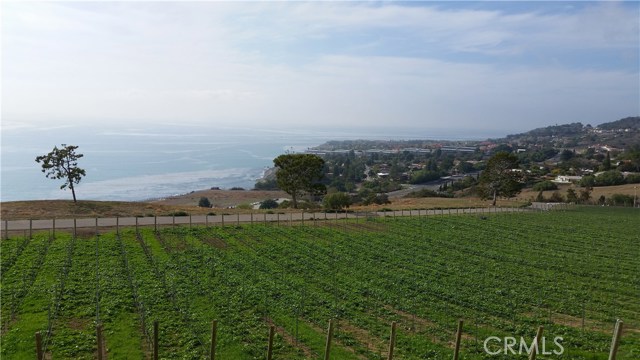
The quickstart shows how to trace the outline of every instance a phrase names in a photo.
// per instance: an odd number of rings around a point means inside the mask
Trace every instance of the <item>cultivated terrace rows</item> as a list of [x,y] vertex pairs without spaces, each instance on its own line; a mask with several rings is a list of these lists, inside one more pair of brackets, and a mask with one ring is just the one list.
[[159,355],[166,359],[200,359],[209,357],[211,320],[219,320],[216,354],[221,359],[263,359],[266,353],[268,328],[275,325],[274,358],[285,359],[323,358],[328,320],[334,318],[335,330],[331,356],[336,359],[386,359],[392,320],[398,323],[394,359],[451,359],[458,318],[465,321],[461,352],[463,359],[510,358],[514,355],[489,356],[482,345],[488,336],[525,338],[530,342],[540,324],[549,340],[561,335],[565,351],[558,359],[607,359],[614,322],[621,318],[625,325],[617,359],[636,359],[640,354],[640,217],[633,209],[579,208],[575,210],[537,213],[381,218],[317,221],[300,224],[252,224],[204,227],[136,228],[75,237],[67,233],[36,233],[32,238],[16,237],[1,242],[2,358],[33,359],[35,354],[34,334],[40,330],[47,359],[92,359],[97,357],[96,324],[102,324],[105,347],[103,357],[116,359],[151,358],[153,323],[159,322]]

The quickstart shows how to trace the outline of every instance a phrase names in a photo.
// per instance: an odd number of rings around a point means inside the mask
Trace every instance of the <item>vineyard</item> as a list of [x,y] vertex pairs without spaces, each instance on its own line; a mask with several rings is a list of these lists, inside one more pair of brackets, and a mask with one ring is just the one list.
[[451,359],[458,319],[464,319],[460,359],[526,359],[528,355],[488,355],[482,345],[489,336],[532,339],[541,324],[548,339],[561,336],[564,354],[541,356],[537,358],[580,359],[607,359],[615,319],[625,321],[617,359],[640,359],[640,215],[635,209],[579,208],[574,210],[531,213],[366,218],[286,224],[267,223],[219,226],[169,226],[157,229],[140,227],[96,234],[34,233],[32,237],[13,237],[1,242],[2,359],[32,359],[36,356],[34,334],[40,331],[46,359],[93,359],[97,358],[96,324],[102,324],[106,359],[142,359],[151,357],[153,322],[159,323],[159,355],[166,359],[202,359],[210,356],[211,320],[218,319],[216,359],[265,359],[270,325],[276,329],[272,356],[276,359],[323,359],[329,318],[335,321],[331,359],[387,359],[391,322],[398,323],[394,359]]

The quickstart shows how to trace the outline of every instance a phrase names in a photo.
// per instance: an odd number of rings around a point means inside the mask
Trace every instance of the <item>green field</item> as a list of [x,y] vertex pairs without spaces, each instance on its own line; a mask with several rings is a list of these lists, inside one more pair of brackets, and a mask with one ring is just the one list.
[[54,240],[45,232],[30,239],[16,238],[1,241],[2,359],[34,359],[36,331],[42,331],[45,351],[55,359],[89,359],[97,357],[95,326],[102,322],[108,359],[150,358],[153,321],[159,321],[159,354],[164,359],[202,359],[209,355],[211,320],[218,319],[217,359],[265,359],[269,326],[275,325],[274,359],[323,358],[328,319],[336,319],[331,359],[386,359],[392,320],[398,323],[394,359],[451,359],[458,318],[465,320],[460,359],[526,359],[527,355],[487,355],[482,344],[489,336],[525,338],[529,344],[539,325],[544,325],[548,351],[558,350],[552,339],[562,336],[563,355],[538,356],[545,359],[607,359],[616,318],[625,322],[617,359],[640,359],[640,213],[631,209],[583,208],[559,212],[386,218],[308,222],[303,225],[261,224],[222,227],[164,228],[157,233],[150,229],[130,229],[77,238],[58,232]]

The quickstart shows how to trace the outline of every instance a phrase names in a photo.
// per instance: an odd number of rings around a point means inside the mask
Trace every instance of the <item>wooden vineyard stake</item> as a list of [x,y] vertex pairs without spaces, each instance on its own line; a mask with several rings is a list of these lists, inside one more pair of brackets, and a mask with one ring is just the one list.
[[535,360],[538,352],[539,352],[540,346],[541,341],[544,327],[543,326],[539,326],[534,340],[534,344],[532,345],[532,349],[531,353],[529,357],[529,360]]
[[97,359],[99,360],[103,360],[103,342],[102,325],[98,324],[96,327],[97,337]]
[[120,236],[119,223],[119,217],[116,217],[116,232],[118,237]]
[[158,322],[157,320],[153,322],[153,360],[158,360],[159,352],[158,333]]
[[270,327],[268,344],[267,359],[267,360],[271,360],[272,359],[273,345],[273,341],[275,330],[275,326],[271,325]]
[[331,345],[333,335],[334,327],[333,323],[333,319],[330,319],[329,322],[328,332],[326,342],[324,360],[328,360],[330,359],[330,355]]
[[619,342],[622,331],[623,323],[624,322],[618,319],[615,326],[614,331],[613,339],[612,340],[610,352],[608,360],[614,360],[616,359]]
[[458,360],[459,356],[459,351],[460,347],[461,337],[463,325],[463,320],[459,320],[456,335],[455,346],[454,351],[453,360]]
[[73,220],[73,238],[75,239],[77,235],[77,222],[75,217]]
[[43,360],[42,341],[41,333],[40,332],[36,332],[35,334],[36,342],[36,359],[39,360]]
[[396,334],[396,323],[394,320],[391,325],[391,332],[389,344],[388,360],[392,360],[394,351]]
[[32,219],[29,219],[29,239],[32,239],[32,235],[33,221]]
[[217,337],[217,325],[218,321],[213,319],[211,329],[211,337],[210,356],[210,360],[214,360],[215,358],[215,353]]
[[[9,239],[8,230],[9,232],[8,225],[8,221],[9,220],[5,219],[5,235],[4,239],[7,240]],[[55,218],[54,220],[54,235],[55,233]]]

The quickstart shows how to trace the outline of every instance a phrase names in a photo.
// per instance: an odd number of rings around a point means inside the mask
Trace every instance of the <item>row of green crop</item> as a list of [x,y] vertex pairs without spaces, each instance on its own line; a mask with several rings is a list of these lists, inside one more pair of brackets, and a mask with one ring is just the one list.
[[[285,335],[276,338],[275,355],[280,358],[317,358],[322,355],[325,328],[329,318],[337,319],[335,357],[379,359],[385,356],[391,320],[400,322],[396,358],[448,358],[457,318],[466,319],[464,353],[467,359],[485,358],[481,342],[488,336],[533,336],[536,326],[544,324],[549,335],[565,337],[566,358],[605,358],[610,339],[605,327],[621,316],[631,328],[639,328],[640,304],[636,300],[640,294],[638,223],[631,213],[594,212],[590,210],[534,214],[506,214],[370,219],[309,223],[304,226],[280,226],[269,224],[219,227],[167,228],[157,232],[147,229],[74,240],[63,234],[54,240],[42,235],[31,240],[17,239],[2,243],[2,260],[9,263],[2,277],[3,324],[2,355],[11,358],[33,357],[33,332],[47,329],[46,348],[56,358],[95,358],[95,324],[104,323],[107,352],[111,358],[142,358],[148,355],[153,321],[160,321],[160,354],[166,358],[203,358],[209,354],[209,320],[220,320],[218,352],[221,358],[264,358],[267,327],[274,323]],[[621,345],[621,358],[633,358],[640,350],[640,339],[632,330]],[[588,323],[585,331],[574,323],[584,315]],[[573,326],[564,326],[567,316],[574,320]]]

